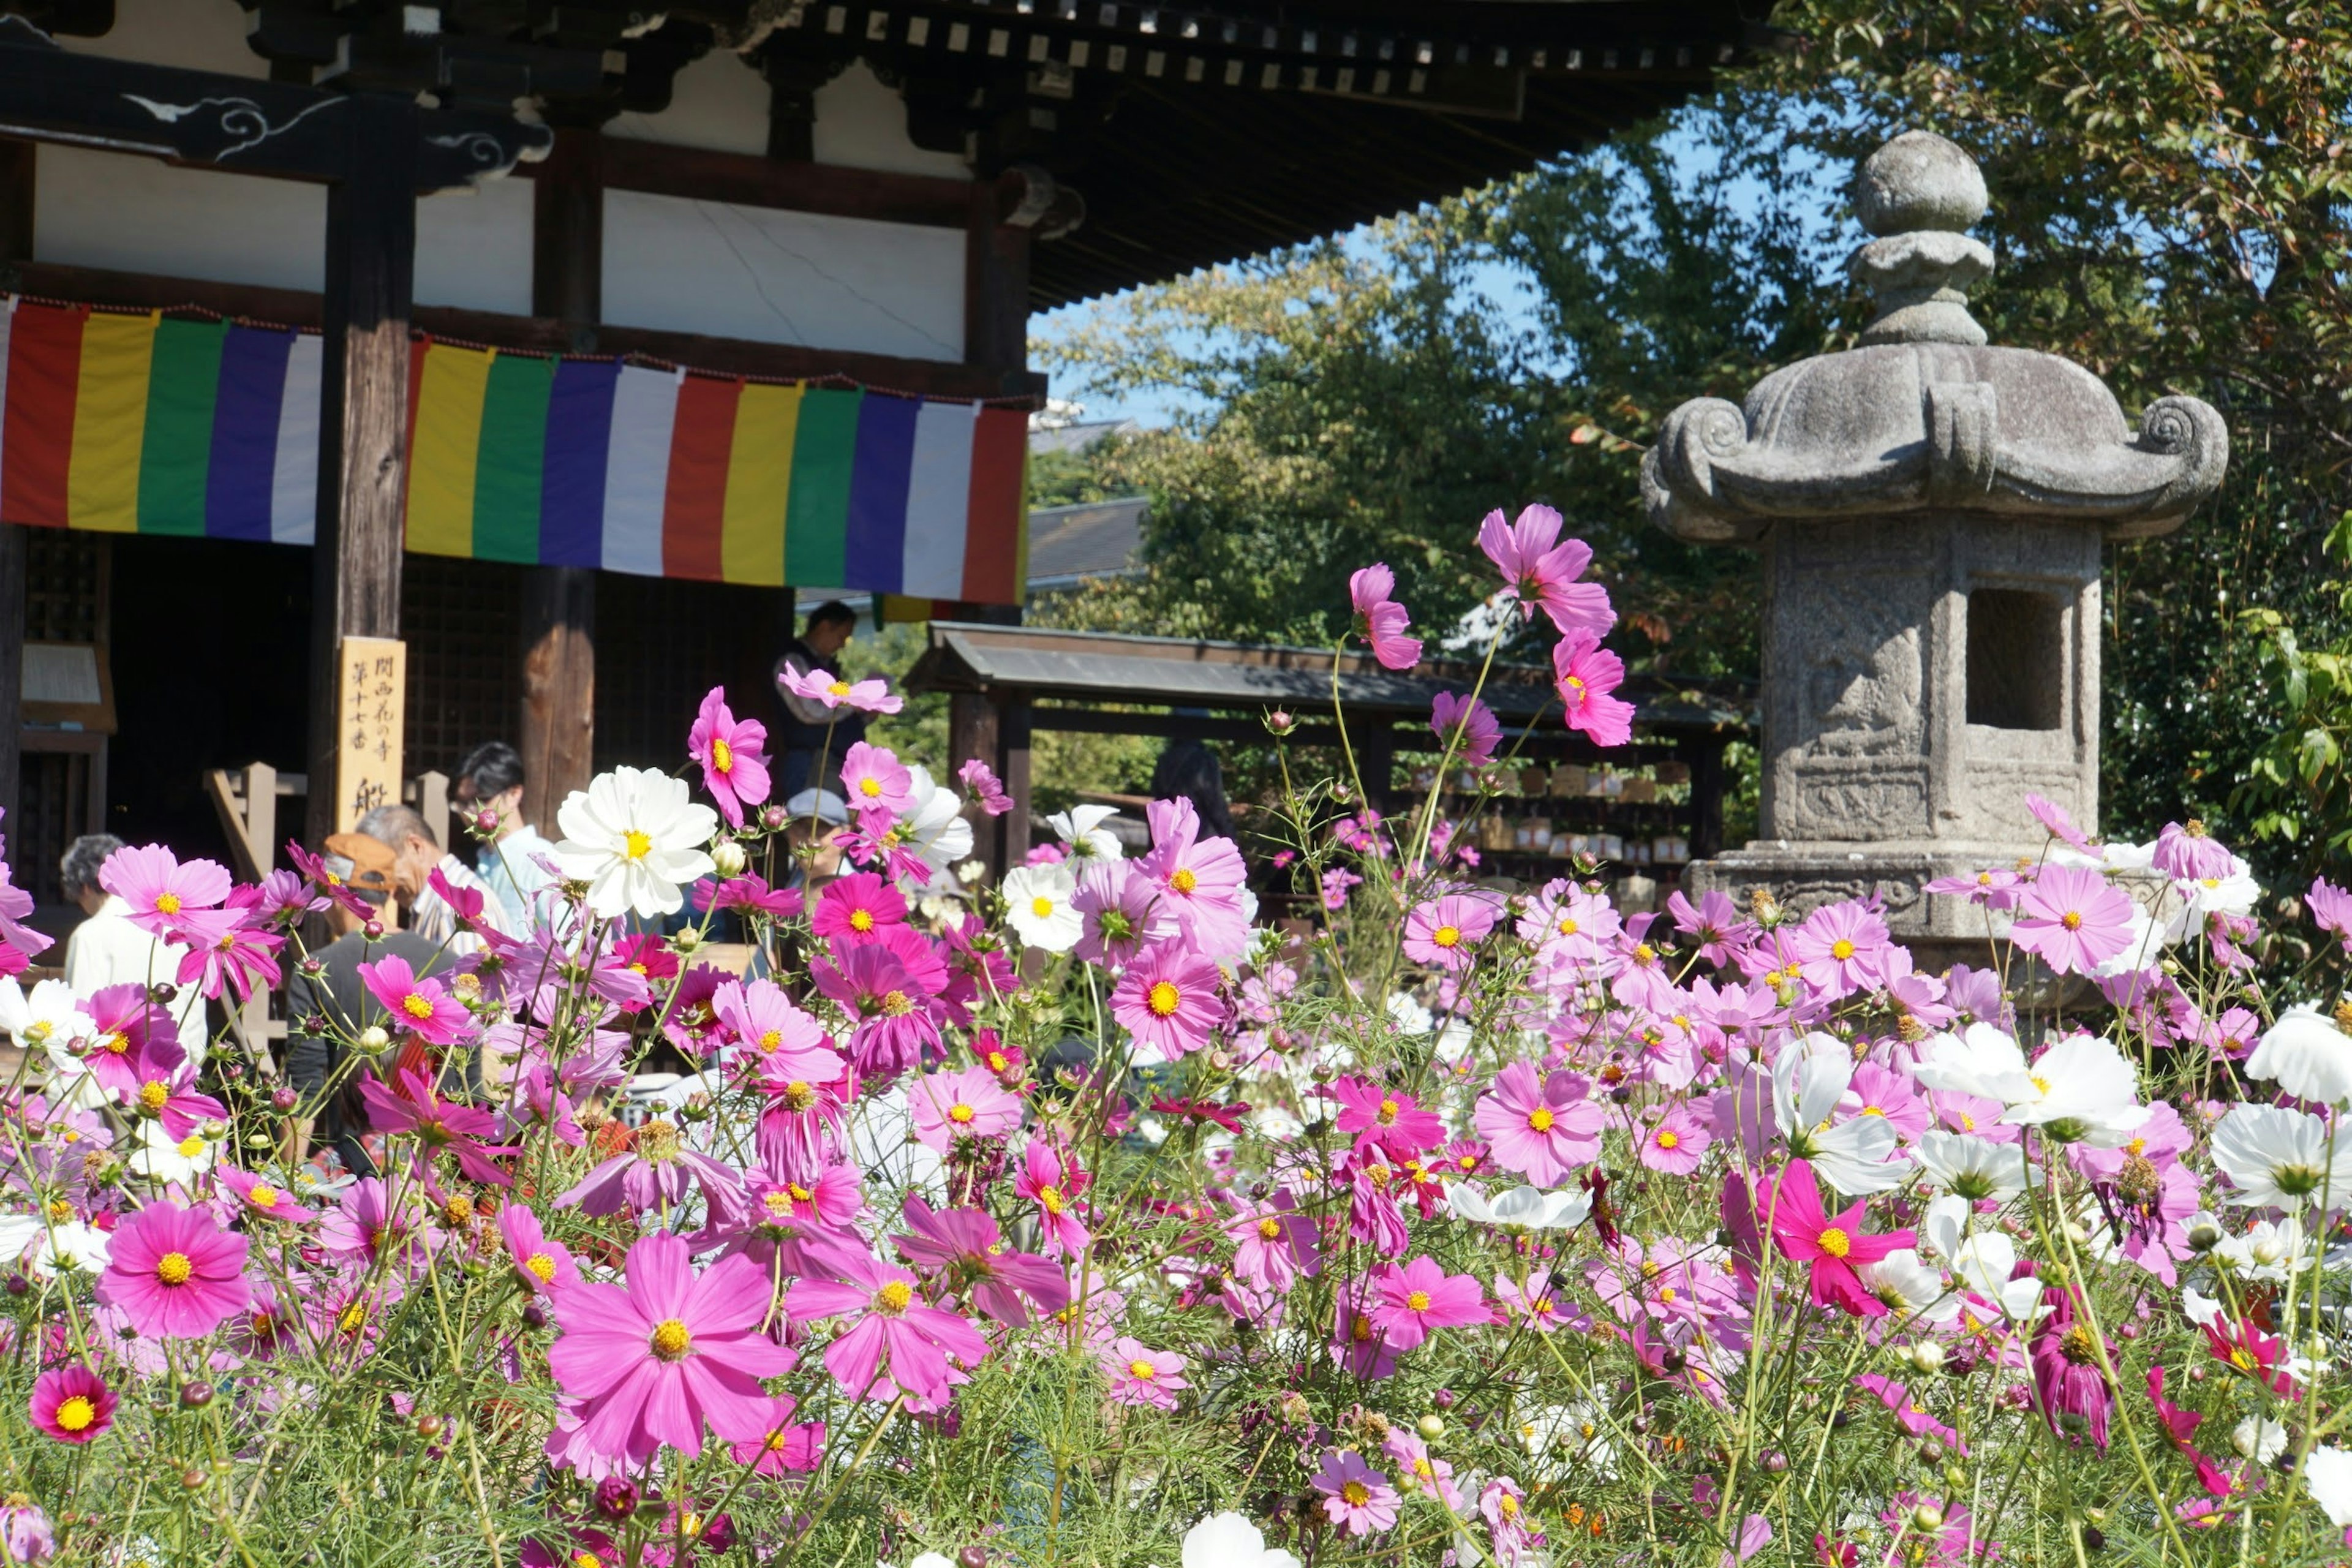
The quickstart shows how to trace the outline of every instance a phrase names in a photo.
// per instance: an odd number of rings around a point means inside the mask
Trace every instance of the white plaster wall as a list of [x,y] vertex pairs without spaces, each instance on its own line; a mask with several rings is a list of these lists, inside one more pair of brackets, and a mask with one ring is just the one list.
[[418,304],[451,306],[521,315],[530,315],[534,211],[533,184],[526,177],[509,176],[484,182],[475,188],[440,192],[418,202],[414,298]]
[[115,26],[96,39],[60,36],[58,40],[67,50],[113,58],[177,66],[259,79],[268,76],[268,62],[247,46],[247,15],[236,0],[117,0]]
[[606,135],[764,156],[768,147],[770,91],[761,73],[728,50],[713,50],[688,65],[675,77],[670,107],[656,115],[624,112],[606,124]]
[[960,154],[928,151],[916,146],[908,137],[904,104],[898,94],[881,81],[862,59],[855,62],[814,94],[816,115],[812,135],[814,158],[819,163],[884,171],[961,179],[969,177],[970,168]]
[[760,209],[614,190],[605,196],[604,300],[605,321],[617,324],[930,360],[958,361],[963,354],[964,231]]
[[152,158],[46,143],[37,147],[36,180],[35,258],[43,261],[204,279],[319,290],[323,281],[326,193],[323,185],[168,166]]

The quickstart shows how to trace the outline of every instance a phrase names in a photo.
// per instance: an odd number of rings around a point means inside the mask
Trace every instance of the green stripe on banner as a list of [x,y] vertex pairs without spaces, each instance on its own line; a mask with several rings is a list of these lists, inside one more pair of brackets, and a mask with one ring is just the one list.
[[214,418],[226,321],[207,322],[164,319],[158,323],[153,342],[139,478],[138,530],[148,534],[198,536],[204,535]]
[[477,559],[522,563],[537,563],[547,415],[556,363],[552,359],[501,353],[491,363],[483,405],[474,499],[473,555]]
[[802,397],[787,510],[785,571],[789,582],[817,586],[842,586],[845,574],[845,535],[859,414],[864,394],[856,390],[810,388]]

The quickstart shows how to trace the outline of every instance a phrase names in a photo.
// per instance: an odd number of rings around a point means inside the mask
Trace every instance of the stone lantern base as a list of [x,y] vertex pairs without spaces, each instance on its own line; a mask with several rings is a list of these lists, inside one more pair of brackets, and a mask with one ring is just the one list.
[[1927,895],[1922,889],[1931,881],[2036,858],[2036,853],[2015,846],[1882,843],[1780,843],[1761,841],[1686,867],[1683,878],[1687,896],[1722,890],[1745,910],[1759,890],[1796,915],[1846,900],[1877,900],[1893,938],[1911,951],[1916,970],[1935,975],[1958,962],[1979,968],[1993,961],[1991,941],[2006,936],[2011,920],[2006,912],[1990,912],[1958,897]]

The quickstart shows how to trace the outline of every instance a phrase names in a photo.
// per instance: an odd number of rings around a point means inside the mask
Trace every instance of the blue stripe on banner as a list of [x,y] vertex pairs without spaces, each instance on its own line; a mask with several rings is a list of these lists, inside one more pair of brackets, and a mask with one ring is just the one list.
[[296,333],[229,326],[222,346],[205,506],[205,531],[209,537],[264,542],[272,540],[272,503],[287,369]]
[[845,589],[875,593],[898,593],[901,589],[908,500],[920,400],[869,393],[861,402],[845,530]]
[[547,406],[538,552],[541,564],[595,568],[602,556],[605,489],[614,399],[621,367],[615,363],[559,360]]

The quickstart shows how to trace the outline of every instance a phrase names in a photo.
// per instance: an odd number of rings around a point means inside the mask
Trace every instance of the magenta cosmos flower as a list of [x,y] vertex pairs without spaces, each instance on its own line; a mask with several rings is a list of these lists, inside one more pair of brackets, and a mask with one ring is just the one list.
[[516,1154],[518,1146],[488,1144],[485,1140],[496,1134],[500,1121],[495,1113],[440,1099],[431,1068],[411,1068],[397,1073],[390,1089],[371,1075],[362,1079],[359,1088],[374,1130],[391,1134],[410,1134],[418,1140],[418,1165],[428,1173],[436,1153],[449,1152],[467,1179],[500,1186],[511,1184],[512,1176],[497,1163],[497,1157]]
[[1225,1012],[1219,992],[1223,975],[1216,963],[1173,942],[1165,942],[1143,952],[1125,971],[1110,999],[1113,1016],[1130,1031],[1139,1044],[1154,1046],[1171,1062],[1203,1047]]
[[75,1363],[42,1373],[34,1382],[29,1405],[32,1423],[47,1436],[64,1443],[79,1445],[100,1436],[110,1427],[119,1398],[98,1374],[80,1363]]
[[920,1076],[912,1084],[909,1090],[915,1133],[920,1142],[944,1154],[961,1139],[999,1136],[1019,1127],[1023,1114],[1022,1101],[1004,1090],[995,1077],[983,1068],[974,1067],[953,1071]]
[[971,1307],[1003,1322],[1018,1326],[1032,1321],[1034,1305],[1037,1316],[1061,1313],[1069,1304],[1069,1288],[1063,1269],[1041,1256],[1009,1250],[994,1218],[980,1209],[961,1208],[935,1211],[918,1194],[909,1194],[904,1201],[904,1217],[913,1233],[892,1237],[893,1243],[905,1259],[956,1289]]
[[724,688],[715,687],[705,696],[688,737],[690,756],[703,768],[703,783],[730,825],[740,829],[744,824],[744,807],[761,805],[768,799],[771,784],[767,756],[761,750],[767,738],[764,725],[756,721],[736,719],[725,701]]
[[759,1380],[788,1371],[794,1357],[761,1331],[773,1300],[771,1280],[756,1264],[740,1256],[723,1258],[698,1279],[683,1239],[667,1234],[642,1237],[627,1250],[624,1285],[579,1281],[554,1298],[562,1335],[549,1352],[550,1365],[563,1394],[576,1404],[581,1425],[577,1439],[593,1452],[635,1467],[665,1444],[693,1458],[701,1453],[705,1425],[729,1443],[764,1438],[771,1405]]
[[1416,1258],[1402,1268],[1383,1264],[1375,1273],[1374,1321],[1393,1349],[1402,1352],[1422,1344],[1435,1329],[1492,1322],[1480,1283],[1473,1275],[1448,1276],[1433,1258]]
[[1095,858],[1082,861],[1069,907],[1080,919],[1080,934],[1074,949],[1081,960],[1112,969],[1128,964],[1141,949],[1179,935],[1178,922],[1159,885],[1139,872],[1131,861]]
[[852,744],[843,759],[841,773],[843,791],[850,805],[861,811],[882,810],[895,815],[905,812],[912,803],[912,777],[909,770],[889,750],[861,741]]
[[1812,910],[1793,935],[1792,946],[1806,983],[1819,992],[1841,996],[1869,988],[1879,982],[1878,961],[1890,943],[1887,924],[1864,902],[1848,900]]
[[1553,647],[1556,689],[1563,705],[1566,727],[1588,734],[1595,743],[1607,748],[1623,744],[1630,739],[1634,706],[1612,695],[1622,685],[1625,672],[1621,658],[1588,637],[1566,637]]
[[95,1297],[101,1305],[119,1307],[140,1335],[156,1338],[198,1338],[249,1306],[252,1289],[242,1273],[249,1248],[246,1237],[223,1231],[207,1212],[184,1209],[166,1200],[146,1205],[113,1232],[109,1266],[98,1281]]
[[949,1399],[957,1367],[974,1365],[987,1354],[987,1343],[964,1318],[920,1301],[912,1274],[882,1264],[862,1253],[844,1257],[843,1280],[798,1279],[790,1286],[784,1307],[794,1322],[855,1315],[856,1321],[824,1349],[824,1363],[841,1387],[853,1397],[889,1399],[901,1391],[920,1405],[938,1409]]
[[2107,1447],[2109,1416],[2115,1401],[2102,1367],[2102,1350],[2109,1365],[2113,1363],[2113,1345],[2105,1344],[2078,1311],[2077,1299],[2071,1288],[2045,1287],[2042,1297],[2046,1311],[2034,1327],[2031,1353],[2036,1405],[2052,1432],[2063,1436],[2087,1435],[2100,1450]]
[[1169,1410],[1177,1408],[1180,1392],[1191,1386],[1182,1374],[1189,1363],[1185,1357],[1176,1352],[1152,1350],[1131,1337],[1122,1337],[1098,1348],[1099,1362],[1109,1381],[1109,1397],[1114,1403]]
[[2122,952],[2130,940],[2133,907],[2129,897],[2111,885],[2096,871],[2080,868],[2047,866],[2020,895],[2011,936],[2017,947],[2038,955],[2058,973],[2088,973]]
[[1520,602],[1524,615],[1530,618],[1540,605],[1562,636],[1586,635],[1597,638],[1609,631],[1617,619],[1605,587],[1580,580],[1591,563],[1593,552],[1582,540],[1558,541],[1564,520],[1555,509],[1538,504],[1524,508],[1514,523],[1507,524],[1499,508],[1481,521],[1479,546],[1502,574],[1507,591]]
[[1813,1170],[1807,1161],[1792,1161],[1780,1175],[1769,1205],[1772,1238],[1784,1257],[1811,1264],[1811,1296],[1815,1304],[1836,1307],[1858,1316],[1886,1316],[1889,1308],[1859,1279],[1858,1268],[1915,1245],[1915,1233],[1908,1229],[1873,1236],[1861,1229],[1866,1205],[1860,1199],[1841,1214],[1826,1213]]
[[1074,1159],[1039,1138],[1027,1142],[1014,1184],[1015,1194],[1036,1205],[1035,1219],[1045,1238],[1045,1251],[1047,1257],[1081,1255],[1091,1241],[1090,1234],[1076,1212],[1080,1198],[1092,1179]]
[[914,1068],[939,1041],[942,1007],[937,997],[946,984],[946,968],[924,937],[908,927],[888,927],[884,940],[854,942],[836,937],[831,943],[831,959],[814,962],[810,974],[817,988],[856,1020],[850,1045],[851,1059],[859,1071],[887,1078]]
[[499,1211],[499,1229],[518,1281],[535,1295],[552,1295],[578,1283],[581,1277],[575,1261],[567,1248],[546,1237],[538,1215],[525,1204],[508,1203]]
[[1205,952],[1234,952],[1246,944],[1248,925],[1243,893],[1246,872],[1242,858],[1231,839],[1220,836],[1200,838],[1198,812],[1189,799],[1150,801],[1146,810],[1153,848],[1136,863],[1136,873],[1159,891],[1163,907],[1172,913],[1187,941]]
[[357,973],[387,1013],[392,1031],[412,1033],[424,1041],[439,1047],[454,1044],[467,1033],[472,1017],[439,981],[420,979],[406,960],[389,953],[379,962],[360,963]]
[[1493,930],[1500,912],[1494,900],[1467,893],[1448,893],[1417,905],[1407,916],[1402,941],[1403,952],[1413,962],[1457,973],[1470,965],[1475,946]]
[[100,866],[99,882],[104,890],[125,900],[131,919],[143,930],[160,937],[181,926],[187,913],[218,905],[227,897],[233,883],[227,869],[213,861],[198,859],[183,864],[166,848],[152,846],[121,847]]
[[1398,1517],[1399,1495],[1383,1473],[1369,1467],[1358,1451],[1339,1450],[1327,1453],[1311,1487],[1324,1497],[1324,1511],[1332,1524],[1357,1537],[1393,1528]]
[[1522,1060],[1505,1067],[1479,1102],[1474,1119],[1477,1132],[1489,1142],[1494,1163],[1524,1175],[1538,1186],[1555,1186],[1599,1156],[1604,1114],[1589,1098],[1589,1082],[1563,1070],[1540,1078],[1532,1065]]
[[1336,1129],[1344,1135],[1370,1137],[1395,1159],[1408,1159],[1445,1141],[1445,1129],[1441,1117],[1421,1107],[1413,1097],[1352,1075],[1338,1078],[1318,1092],[1341,1103]]
[[1296,1211],[1296,1200],[1286,1188],[1260,1206],[1247,1209],[1225,1223],[1224,1230],[1235,1242],[1234,1271],[1255,1287],[1278,1293],[1286,1293],[1298,1278],[1319,1272],[1319,1237],[1314,1220]]
[[780,689],[832,709],[845,707],[866,712],[895,714],[903,710],[904,698],[889,692],[887,682],[876,677],[852,682],[819,668],[803,673],[787,669],[776,677]]
[[1493,712],[1478,697],[1447,691],[1439,693],[1433,700],[1431,728],[1442,744],[1453,749],[1460,763],[1475,768],[1491,761],[1501,733],[1499,723]]
[[890,881],[873,872],[852,872],[825,884],[812,917],[812,931],[819,937],[854,942],[871,940],[882,930],[906,923],[908,908],[903,896]]
[[1349,582],[1350,601],[1356,616],[1355,630],[1365,637],[1378,662],[1391,670],[1409,670],[1420,661],[1423,641],[1403,634],[1412,622],[1405,607],[1392,598],[1396,582],[1392,570],[1382,563],[1354,572]]

